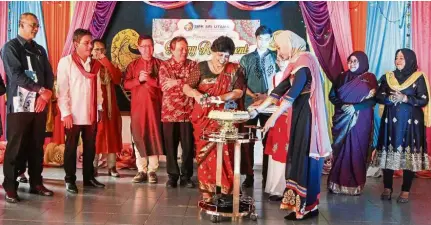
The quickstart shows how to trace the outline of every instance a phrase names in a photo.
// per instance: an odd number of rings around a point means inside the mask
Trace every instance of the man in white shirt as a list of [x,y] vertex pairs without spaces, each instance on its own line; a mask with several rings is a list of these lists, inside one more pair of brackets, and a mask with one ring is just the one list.
[[64,162],[66,190],[71,193],[79,193],[76,184],[76,151],[80,135],[81,135],[83,146],[83,179],[85,187],[95,187],[104,188],[104,185],[97,181],[94,177],[94,171],[93,162],[95,155],[95,144],[97,123],[101,116],[103,98],[102,93],[99,72],[101,65],[98,61],[91,58],[91,47],[92,36],[89,30],[82,29],[78,29],[74,31],[73,39],[73,43],[75,50],[72,54],[61,58],[58,65],[57,76],[57,87],[58,104],[61,113],[61,117],[65,127],[66,139],[66,143],[64,155]]

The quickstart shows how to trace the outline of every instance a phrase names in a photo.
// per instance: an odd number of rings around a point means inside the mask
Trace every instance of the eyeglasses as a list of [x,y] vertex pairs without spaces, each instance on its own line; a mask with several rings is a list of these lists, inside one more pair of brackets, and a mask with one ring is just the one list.
[[91,46],[91,42],[85,42],[83,43],[78,43],[80,44],[89,46],[90,44]]
[[37,23],[33,23],[33,24],[23,22],[21,23],[26,24],[32,28],[33,29],[38,28],[41,26]]
[[145,45],[139,46],[138,44],[138,48],[151,48],[154,46],[152,45]]
[[356,60],[350,60],[349,59],[348,64],[357,64],[360,63]]

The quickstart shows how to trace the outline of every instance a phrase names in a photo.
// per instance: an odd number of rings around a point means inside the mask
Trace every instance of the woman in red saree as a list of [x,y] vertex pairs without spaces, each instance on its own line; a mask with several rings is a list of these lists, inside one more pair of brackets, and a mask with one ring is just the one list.
[[[224,101],[241,99],[244,91],[244,78],[239,65],[228,62],[229,56],[234,53],[235,46],[232,40],[227,37],[223,36],[216,39],[211,46],[212,54],[212,60],[200,62],[192,72],[183,88],[183,92],[188,96],[194,98],[196,102],[193,109],[191,121],[193,125],[196,149],[196,158],[198,165],[198,185],[204,199],[209,200],[215,192],[216,188],[216,144],[214,143],[201,140],[202,132],[215,132],[219,130],[219,125],[216,121],[208,119],[207,115],[210,111],[223,109],[224,104],[215,105],[209,103],[216,99]],[[222,183],[221,192],[224,194],[230,194],[232,190],[233,178],[233,151],[226,146],[223,150]]]

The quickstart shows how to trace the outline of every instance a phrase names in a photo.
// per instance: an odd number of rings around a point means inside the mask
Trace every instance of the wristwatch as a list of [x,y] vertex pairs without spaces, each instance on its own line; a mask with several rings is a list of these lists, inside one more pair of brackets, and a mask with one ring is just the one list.
[[38,94],[42,94],[45,90],[45,88],[43,87],[41,87],[38,93]]

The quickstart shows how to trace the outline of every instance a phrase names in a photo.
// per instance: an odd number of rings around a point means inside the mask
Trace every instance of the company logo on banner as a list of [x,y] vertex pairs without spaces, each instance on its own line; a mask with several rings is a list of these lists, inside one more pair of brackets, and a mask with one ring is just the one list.
[[186,38],[189,45],[188,59],[199,61],[209,60],[211,57],[211,45],[214,40],[221,36],[228,36],[235,42],[235,53],[230,58],[230,62],[238,62],[242,56],[256,49],[254,33],[260,25],[260,20],[240,20],[218,19],[153,19],[153,29],[152,33],[155,44],[155,57],[166,60],[171,57],[171,53],[169,45],[171,40],[177,36],[182,36]]

